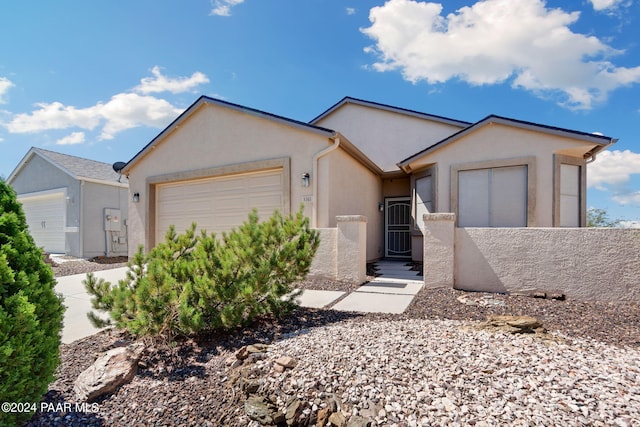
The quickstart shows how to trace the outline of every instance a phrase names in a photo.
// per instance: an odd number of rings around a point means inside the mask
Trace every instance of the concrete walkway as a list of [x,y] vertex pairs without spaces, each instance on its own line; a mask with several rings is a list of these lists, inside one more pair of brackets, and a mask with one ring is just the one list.
[[[361,286],[355,291],[345,296],[346,292],[317,290],[304,290],[297,299],[301,307],[318,308],[329,308],[342,311],[393,313],[403,313],[416,295],[423,286],[423,277],[418,275],[416,271],[411,271],[411,267],[407,261],[390,261],[384,260],[374,264],[379,275],[372,281]],[[62,335],[62,343],[70,343],[74,341],[94,334],[101,330],[92,326],[86,315],[91,309],[91,297],[86,291],[82,282],[86,278],[86,274],[57,277],[57,283],[55,290],[65,296],[64,304],[67,308],[64,317],[64,325]],[[95,272],[96,277],[115,283],[126,276],[127,267]],[[343,297],[335,306],[330,306]]]
[[[94,334],[101,330],[96,328],[92,325],[87,317],[87,313],[92,310],[91,303],[91,297],[86,291],[82,282],[86,278],[86,274],[78,274],[69,276],[57,277],[57,284],[55,288],[56,292],[64,296],[64,304],[67,308],[64,315],[64,322],[62,334],[62,343],[70,343],[74,341]],[[96,277],[105,279],[113,284],[126,276],[127,267],[100,271],[93,273]]]
[[378,276],[370,282],[361,286],[355,291],[337,303],[332,309],[343,311],[390,313],[398,314],[403,313],[423,286],[423,276],[418,275],[417,271],[411,270],[410,262],[400,261],[382,260],[374,264],[374,268],[377,270]]

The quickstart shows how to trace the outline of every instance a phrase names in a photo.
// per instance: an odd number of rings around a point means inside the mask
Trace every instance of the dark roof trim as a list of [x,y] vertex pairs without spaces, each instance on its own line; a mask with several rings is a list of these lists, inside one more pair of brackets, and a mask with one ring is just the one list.
[[262,118],[286,125],[295,127],[301,130],[307,131],[325,136],[331,138],[336,136],[336,132],[329,129],[274,114],[222,100],[206,96],[201,96],[172,122],[127,162],[123,169],[123,173],[128,174],[130,168],[166,135],[176,128],[194,112],[204,104],[214,104],[253,116]]
[[533,131],[545,133],[558,136],[581,140],[592,143],[598,144],[602,148],[599,150],[592,150],[592,155],[617,141],[617,139],[601,135],[534,123],[495,115],[490,115],[485,118],[413,155],[403,160],[397,164],[401,169],[418,158],[430,152],[438,149],[457,140],[483,126],[493,123],[505,125]]
[[468,127],[471,123],[436,115],[429,114],[384,104],[350,97],[347,96],[313,119],[309,123],[314,124],[329,115],[342,106],[348,103],[369,107],[392,112],[419,118],[438,122],[459,127]]

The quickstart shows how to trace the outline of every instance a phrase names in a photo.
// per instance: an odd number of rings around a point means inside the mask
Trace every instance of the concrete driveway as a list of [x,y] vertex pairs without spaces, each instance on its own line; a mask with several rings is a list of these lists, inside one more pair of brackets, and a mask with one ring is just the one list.
[[[62,334],[62,343],[66,344],[74,341],[94,334],[101,330],[96,328],[92,325],[87,317],[87,312],[91,311],[91,297],[86,291],[82,282],[86,278],[86,274],[77,274],[68,276],[56,277],[57,284],[54,290],[64,296],[64,304],[67,308],[64,317],[64,322]],[[104,279],[112,283],[116,283],[126,276],[127,267],[113,269],[100,271],[93,273],[96,277]]]

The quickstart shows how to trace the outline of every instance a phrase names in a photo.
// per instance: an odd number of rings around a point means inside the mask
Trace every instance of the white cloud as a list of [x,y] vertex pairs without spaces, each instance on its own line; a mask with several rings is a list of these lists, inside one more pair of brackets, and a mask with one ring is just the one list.
[[618,223],[618,225],[619,227],[624,228],[640,228],[640,221],[630,220],[623,220]]
[[143,96],[132,93],[123,93],[113,96],[109,102],[101,106],[100,111],[100,115],[106,121],[99,139],[112,139],[119,132],[128,129],[140,126],[161,127],[166,126],[169,122],[180,114],[183,110],[175,107],[166,100],[157,98],[150,96]]
[[608,9],[612,9],[616,7],[624,1],[625,0],[589,0],[592,5],[594,10],[599,11],[607,10]]
[[356,9],[351,7],[347,7],[346,10],[347,15],[354,15],[356,13]]
[[615,66],[609,58],[624,53],[607,45],[595,37],[572,32],[569,27],[579,19],[579,12],[566,12],[560,9],[548,9],[543,0],[484,0],[444,16],[442,4],[413,0],[389,0],[382,6],[371,8],[369,18],[372,25],[360,30],[375,41],[375,45],[367,47],[364,51],[376,54],[380,59],[372,65],[379,72],[400,70],[405,79],[413,83],[425,81],[431,84],[442,83],[452,79],[459,79],[473,85],[496,84],[510,82],[513,87],[528,90],[543,98],[558,97],[558,103],[572,109],[591,109],[594,103],[604,101],[612,90],[622,86],[640,82],[640,66],[631,68]]
[[624,206],[629,205],[635,205],[640,206],[640,191],[636,191],[638,192],[633,192],[625,194],[617,194],[612,196],[612,200]]
[[100,122],[100,110],[101,104],[92,107],[80,109],[73,106],[66,106],[59,102],[41,103],[36,104],[37,109],[31,113],[23,113],[15,115],[6,125],[10,133],[28,133],[37,132],[45,130],[64,129],[73,127],[77,127],[88,130],[92,130],[98,126]]
[[226,16],[231,16],[231,7],[233,7],[244,2],[244,0],[212,0],[212,6],[211,15]]
[[600,190],[606,190],[606,185],[611,185],[617,187],[623,186],[629,182],[632,174],[640,174],[640,153],[635,153],[628,150],[622,151],[618,150],[604,151],[597,155],[596,160],[588,165],[587,184],[589,188],[594,187]]
[[4,77],[0,77],[0,104],[3,104],[7,102],[5,97],[9,89],[15,85],[11,82],[11,81]]
[[208,77],[204,74],[200,72],[195,72],[189,77],[185,77],[169,78],[163,75],[162,75],[160,67],[154,66],[151,71],[154,77],[146,77],[141,80],[141,84],[134,88],[134,91],[144,94],[165,92],[178,93],[187,92],[202,84],[210,83]]
[[[146,94],[161,91],[167,91],[177,93],[189,90],[197,85],[209,81],[202,73],[194,73],[191,77],[171,79],[161,75],[158,67],[154,67],[153,72],[156,78],[142,79],[141,84],[134,89],[140,93],[125,92],[114,95],[107,103],[99,102],[91,107],[81,108],[65,105],[61,102],[43,103],[36,104],[36,109],[29,113],[20,113],[12,116],[3,124],[10,133],[32,133],[50,130],[57,130],[75,128],[91,131],[100,128],[99,140],[113,139],[116,134],[127,129],[143,126],[160,128],[165,126],[180,114],[183,110],[174,106],[167,100]],[[63,138],[58,144],[70,144],[77,140]],[[78,136],[74,132],[68,138],[74,135]]]
[[69,135],[58,140],[56,142],[57,145],[71,145],[80,144],[85,142],[85,133],[83,132],[74,132]]

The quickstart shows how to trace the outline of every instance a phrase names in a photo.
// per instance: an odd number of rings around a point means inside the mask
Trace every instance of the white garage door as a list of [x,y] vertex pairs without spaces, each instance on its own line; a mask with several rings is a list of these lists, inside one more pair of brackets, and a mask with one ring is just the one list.
[[283,212],[283,178],[282,169],[190,181],[158,185],[156,191],[156,242],[161,242],[170,225],[174,225],[179,233],[189,228],[192,222],[196,222],[199,230],[203,229],[218,234],[240,225],[247,220],[248,214],[255,207],[261,219],[267,219],[277,209]]
[[458,226],[463,227],[527,227],[527,165],[460,171],[458,175]]
[[37,247],[43,247],[46,252],[53,253],[65,253],[65,196],[64,192],[56,192],[42,195],[32,196],[18,196],[18,200],[22,203],[30,233],[34,239]]

